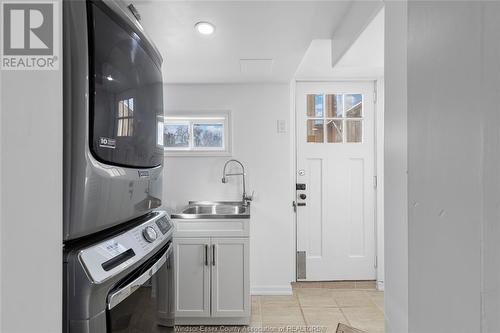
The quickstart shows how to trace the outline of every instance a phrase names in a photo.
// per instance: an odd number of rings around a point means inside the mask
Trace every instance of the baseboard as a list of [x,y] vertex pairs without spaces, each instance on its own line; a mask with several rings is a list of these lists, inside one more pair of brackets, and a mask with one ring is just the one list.
[[380,291],[384,291],[384,281],[378,281],[376,282],[377,288],[377,290]]
[[[231,325],[229,326],[238,325],[250,325],[250,317],[175,317],[175,325],[203,325],[201,326],[208,325]],[[215,331],[206,330],[204,331],[198,331],[201,332],[213,332]],[[184,332],[194,332],[188,329]],[[227,332],[231,332],[229,329]]]
[[251,286],[250,291],[251,295],[292,295],[293,293],[292,288],[290,283],[286,285],[260,286]]

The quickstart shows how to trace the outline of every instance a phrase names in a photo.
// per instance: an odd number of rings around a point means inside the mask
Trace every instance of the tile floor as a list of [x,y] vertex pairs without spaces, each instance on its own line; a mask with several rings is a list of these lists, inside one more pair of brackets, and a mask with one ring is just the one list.
[[[299,330],[295,332],[320,333],[335,333],[338,323],[343,323],[364,331],[368,333],[384,333],[383,293],[376,290],[374,281],[363,281],[361,282],[327,282],[293,283],[293,296],[252,296],[252,314],[250,327],[241,331],[256,332],[287,332],[294,333],[294,329],[315,326],[316,330]],[[220,332],[232,332],[231,328],[227,327]],[[178,327],[177,331],[185,331]],[[211,332],[219,331],[212,328]]]
[[376,290],[374,282],[368,281],[364,282],[337,282],[307,283],[294,283],[292,296],[252,296],[252,327],[278,327],[291,325],[312,326],[323,326],[326,332],[335,332],[338,323],[343,323],[370,333],[384,333],[383,293]]

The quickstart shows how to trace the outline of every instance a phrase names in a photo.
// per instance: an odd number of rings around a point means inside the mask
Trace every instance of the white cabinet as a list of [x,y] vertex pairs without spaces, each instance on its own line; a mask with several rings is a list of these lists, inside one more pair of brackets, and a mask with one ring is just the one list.
[[179,325],[243,325],[249,323],[250,313],[249,270],[249,251],[248,220],[206,221],[204,225],[198,220],[174,220],[178,232],[174,235],[175,253],[175,284],[176,300],[175,323]]
[[249,242],[248,238],[212,238],[212,259],[211,284],[212,288],[211,309],[211,313],[213,317],[243,317],[249,315],[249,276],[248,272],[249,248]]
[[175,285],[176,296],[175,299],[175,317],[206,317],[210,316],[210,275],[209,256],[210,238],[174,238],[175,268]]

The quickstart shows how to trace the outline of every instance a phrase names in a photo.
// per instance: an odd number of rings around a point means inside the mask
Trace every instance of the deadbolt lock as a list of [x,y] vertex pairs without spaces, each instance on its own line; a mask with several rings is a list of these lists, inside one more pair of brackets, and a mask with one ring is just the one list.
[[302,183],[297,183],[296,186],[296,190],[306,190],[306,184]]

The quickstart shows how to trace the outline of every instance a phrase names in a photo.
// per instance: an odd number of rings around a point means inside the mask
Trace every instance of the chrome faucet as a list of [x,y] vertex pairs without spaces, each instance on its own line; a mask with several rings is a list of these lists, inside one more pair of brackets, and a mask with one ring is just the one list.
[[[223,171],[222,183],[227,183],[227,177],[230,176],[242,176],[243,190],[242,199],[243,205],[247,206],[249,203],[253,198],[253,194],[251,195],[246,195],[245,169],[242,163],[236,159],[232,159],[227,161],[226,162],[224,166]],[[242,170],[241,173],[226,173],[226,170],[227,166],[232,162],[236,163],[240,165]]]

